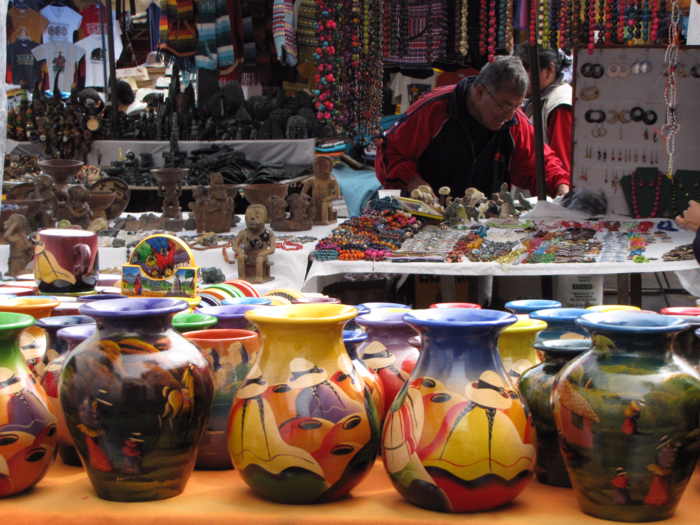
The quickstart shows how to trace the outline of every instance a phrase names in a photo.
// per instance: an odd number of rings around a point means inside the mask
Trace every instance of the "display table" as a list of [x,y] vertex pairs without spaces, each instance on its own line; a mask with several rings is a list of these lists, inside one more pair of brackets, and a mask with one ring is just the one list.
[[[101,500],[96,495],[83,469],[63,465],[59,460],[34,490],[2,500],[3,522],[8,524],[33,523],[59,525],[127,523],[131,525],[160,523],[169,525],[218,524],[312,524],[331,525],[367,523],[392,525],[457,523],[519,525],[535,523],[542,525],[570,525],[601,524],[606,522],[582,514],[579,510],[572,490],[545,486],[533,480],[514,502],[494,511],[472,514],[443,514],[417,508],[404,500],[392,486],[379,458],[367,478],[348,497],[336,502],[314,506],[283,505],[263,500],[245,485],[236,471],[194,471],[183,494],[167,500],[138,503],[118,503]],[[700,497],[700,477],[696,474],[689,483],[674,517],[662,523],[670,525],[696,523]]]

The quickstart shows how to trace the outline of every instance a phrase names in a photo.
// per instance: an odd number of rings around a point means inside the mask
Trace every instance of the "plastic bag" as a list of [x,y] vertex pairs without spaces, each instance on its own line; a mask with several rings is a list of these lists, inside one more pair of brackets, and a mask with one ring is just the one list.
[[575,191],[571,191],[565,195],[560,204],[570,210],[586,213],[591,216],[604,215],[607,209],[607,199],[603,192],[599,190],[595,191],[585,188]]

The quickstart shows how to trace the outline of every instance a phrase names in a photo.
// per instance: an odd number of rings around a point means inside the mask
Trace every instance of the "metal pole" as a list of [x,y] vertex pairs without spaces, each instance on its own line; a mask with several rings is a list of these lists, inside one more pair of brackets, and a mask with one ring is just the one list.
[[101,30],[102,48],[103,79],[103,84],[105,96],[105,100],[108,91],[107,86],[108,79],[107,70],[107,61],[105,60],[107,53],[107,49],[105,37],[105,17],[104,6],[100,1],[99,5],[100,13]]
[[106,0],[105,5],[105,16],[107,25],[109,54],[110,93],[110,98],[112,105],[112,114],[113,128],[116,132],[118,128],[118,102],[116,96],[116,86],[117,82],[116,77],[116,68],[114,38],[112,11],[112,0]]
[[[544,148],[544,139],[542,117],[542,106],[540,94],[540,78],[539,55],[539,47],[535,38],[535,45],[529,47],[531,101],[533,108],[532,122],[534,127],[535,149],[536,183],[537,195],[538,201],[546,200],[547,192],[545,173]],[[538,0],[529,0],[535,7],[528,12],[532,13],[538,13]]]

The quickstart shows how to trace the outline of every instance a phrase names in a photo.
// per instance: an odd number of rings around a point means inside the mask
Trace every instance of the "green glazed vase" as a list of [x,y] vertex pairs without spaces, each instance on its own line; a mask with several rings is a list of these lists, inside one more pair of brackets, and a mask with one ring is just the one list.
[[576,322],[591,333],[592,348],[562,368],[552,390],[552,410],[560,437],[560,446],[580,508],[585,513],[601,519],[629,522],[656,521],[672,517],[694,469],[700,452],[700,375],[671,350],[675,335],[689,326],[685,321],[664,316],[623,312],[584,314]]

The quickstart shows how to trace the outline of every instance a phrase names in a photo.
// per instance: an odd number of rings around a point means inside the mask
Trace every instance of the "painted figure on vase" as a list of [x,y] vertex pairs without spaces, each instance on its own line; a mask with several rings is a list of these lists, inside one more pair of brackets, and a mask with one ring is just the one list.
[[625,410],[625,414],[626,418],[622,428],[622,432],[629,435],[633,435],[637,433],[637,422],[641,416],[641,412],[645,405],[644,400],[633,400]]

